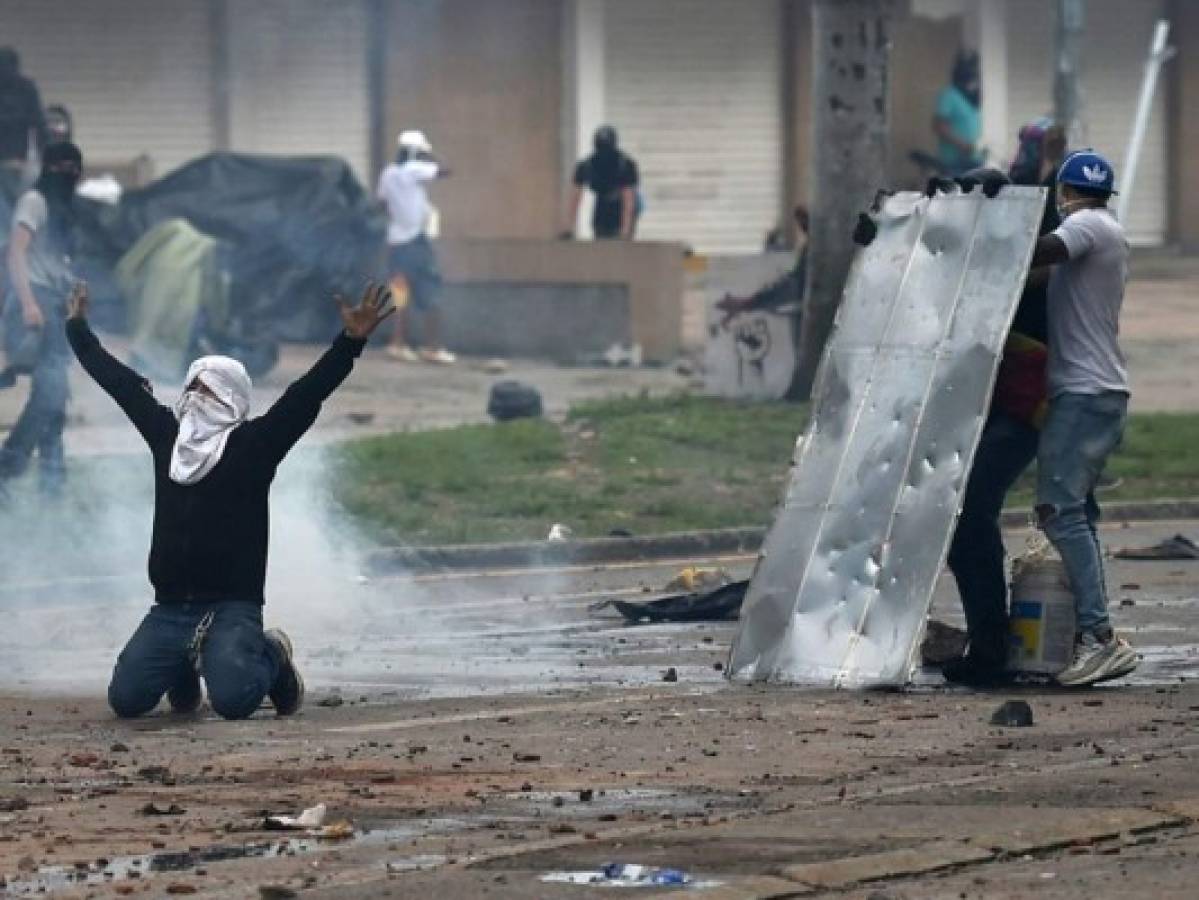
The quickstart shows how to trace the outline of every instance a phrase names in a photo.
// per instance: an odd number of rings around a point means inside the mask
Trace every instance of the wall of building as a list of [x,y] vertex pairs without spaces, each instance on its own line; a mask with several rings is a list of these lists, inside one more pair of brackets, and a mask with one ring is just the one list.
[[563,195],[560,152],[561,124],[563,3],[559,0],[507,0],[481,3],[476,0],[394,0],[385,6],[387,42],[382,101],[387,158],[394,152],[394,137],[401,129],[418,128],[426,132],[442,159],[457,175],[435,185],[430,194],[441,212],[443,236],[551,238],[561,218]]

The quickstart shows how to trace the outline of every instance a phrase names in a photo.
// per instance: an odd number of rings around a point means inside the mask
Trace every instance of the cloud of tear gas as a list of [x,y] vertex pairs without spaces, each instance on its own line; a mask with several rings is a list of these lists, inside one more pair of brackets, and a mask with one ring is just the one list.
[[[421,584],[420,579],[370,576],[366,560],[373,546],[335,500],[335,450],[301,446],[281,466],[271,494],[271,536],[264,622],[290,633],[305,680],[317,690],[339,688],[347,695],[388,693],[406,697],[551,688],[586,677],[577,667],[579,652],[602,654],[584,635],[579,645],[564,637],[562,624],[581,613],[526,594],[519,586]],[[102,696],[117,655],[153,602],[146,569],[153,509],[153,482],[147,454],[130,428],[128,455],[70,459],[68,496],[53,504],[39,498],[34,475],[17,482],[11,504],[0,510],[0,601],[5,611],[5,627],[0,630],[0,691]],[[565,581],[541,578],[536,591],[543,597],[567,588]]]
[[[152,604],[153,592],[146,572],[155,497],[149,457],[130,427],[127,454],[99,457],[80,456],[69,459],[67,488],[62,499],[49,500],[39,495],[36,472],[15,481],[0,511],[0,599],[6,624],[0,631],[0,690],[103,693],[119,651]],[[331,472],[325,451],[301,449],[282,465],[272,493],[272,527],[267,587],[266,623],[284,627],[294,639],[301,662],[320,647],[327,654],[360,638],[379,611],[380,597],[361,576],[366,542],[331,498]]]

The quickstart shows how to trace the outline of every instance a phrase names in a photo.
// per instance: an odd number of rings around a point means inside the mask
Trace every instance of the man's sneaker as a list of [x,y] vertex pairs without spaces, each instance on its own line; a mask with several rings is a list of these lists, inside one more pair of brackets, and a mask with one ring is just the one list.
[[1125,639],[1116,637],[1116,641],[1123,649],[1121,660],[1112,666],[1096,683],[1104,682],[1118,679],[1130,674],[1138,667],[1140,659],[1131,646]]
[[1100,636],[1091,631],[1080,635],[1075,645],[1073,662],[1057,676],[1057,682],[1064,686],[1086,686],[1126,675],[1136,668],[1137,660],[1135,652],[1127,642],[1119,639],[1110,631]]
[[305,689],[303,680],[294,664],[292,644],[286,633],[279,629],[268,629],[263,633],[266,640],[275,645],[280,655],[280,667],[275,683],[269,691],[269,696],[276,710],[277,715],[286,716],[295,714],[302,707]]
[[456,363],[457,359],[456,355],[442,347],[437,349],[425,349],[420,352],[420,357],[424,362],[436,365],[451,365]]
[[948,661],[942,665],[942,674],[947,682],[978,688],[984,688],[1008,685],[1013,681],[1013,676],[1007,669],[1005,664],[968,653],[965,655]]
[[189,664],[186,674],[168,691],[167,698],[172,711],[177,714],[193,714],[200,708],[203,698],[203,692],[199,674]]
[[385,349],[385,353],[392,359],[400,362],[413,363],[420,361],[420,355],[410,347],[403,345],[388,345]]

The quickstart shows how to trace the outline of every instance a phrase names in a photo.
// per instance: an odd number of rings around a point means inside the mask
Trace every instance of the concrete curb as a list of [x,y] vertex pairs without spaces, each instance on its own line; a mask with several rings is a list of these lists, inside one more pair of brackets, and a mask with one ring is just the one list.
[[[419,574],[502,569],[527,569],[658,561],[756,553],[764,540],[766,529],[762,527],[741,528],[672,533],[639,537],[618,537],[556,542],[538,542],[387,548],[371,554],[367,562],[368,572],[381,575],[403,573]],[[1199,498],[1156,500],[1104,504],[1104,520],[1108,522],[1146,522],[1179,519],[1199,519]],[[1033,520],[1031,510],[1005,510],[1000,518],[1005,527],[1029,526]]]

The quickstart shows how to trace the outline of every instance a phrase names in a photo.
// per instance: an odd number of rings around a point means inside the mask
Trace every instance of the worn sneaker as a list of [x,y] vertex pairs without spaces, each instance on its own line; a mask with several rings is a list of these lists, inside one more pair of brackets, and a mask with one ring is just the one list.
[[172,711],[177,714],[193,714],[200,708],[203,698],[203,692],[199,674],[190,665],[186,674],[168,691],[167,698]]
[[1131,646],[1125,639],[1117,637],[1116,641],[1124,650],[1119,661],[1115,664],[1099,679],[1095,683],[1105,682],[1115,680],[1130,674],[1138,667],[1140,659]]
[[403,345],[399,346],[395,345],[388,345],[385,349],[385,353],[392,359],[400,362],[411,363],[419,362],[421,358],[419,354],[410,347]]
[[457,360],[456,355],[449,351],[443,348],[437,349],[427,349],[420,351],[420,357],[424,362],[436,365],[453,365]]
[[1075,645],[1073,661],[1067,668],[1057,675],[1057,682],[1064,686],[1084,686],[1098,683],[1127,675],[1137,667],[1137,657],[1130,645],[1110,632],[1101,636],[1091,632],[1080,635]]
[[299,711],[303,704],[305,689],[303,680],[294,664],[292,643],[286,633],[280,629],[269,629],[264,632],[264,637],[277,648],[281,656],[280,667],[275,683],[269,692],[269,696],[279,716],[289,716]]

